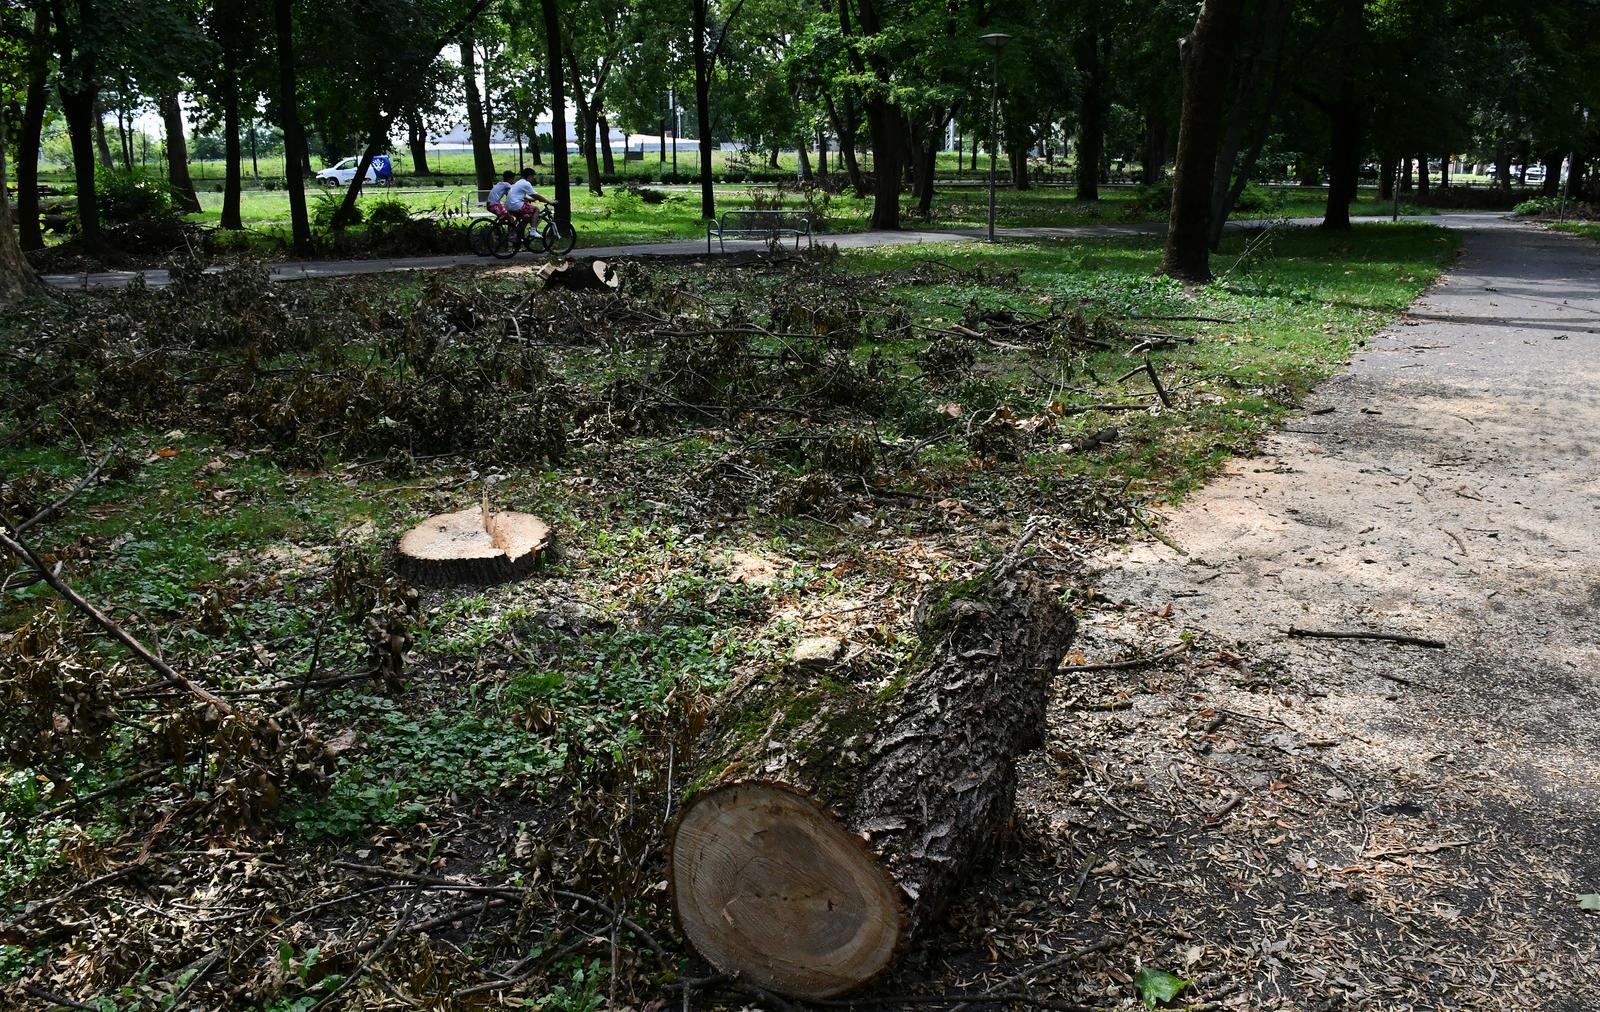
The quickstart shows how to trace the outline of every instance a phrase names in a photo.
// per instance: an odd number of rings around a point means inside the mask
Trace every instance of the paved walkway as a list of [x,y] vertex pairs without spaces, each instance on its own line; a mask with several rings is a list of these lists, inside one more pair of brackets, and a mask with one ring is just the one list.
[[[1580,912],[1577,895],[1600,893],[1600,461],[1600,245],[1480,216],[1445,220],[1465,228],[1465,254],[1444,280],[1315,394],[1257,458],[1239,459],[1170,518],[1163,530],[1187,555],[1152,542],[1106,556],[1096,590],[1113,601],[1128,600],[1172,636],[1186,626],[1233,645],[1254,670],[1282,672],[1281,687],[1239,689],[1240,672],[1224,667],[1207,705],[1270,715],[1269,725],[1234,719],[1221,733],[1215,763],[1236,763],[1231,743],[1275,732],[1279,748],[1314,751],[1356,791],[1362,822],[1351,844],[1294,816],[1247,844],[1291,895],[1320,897],[1275,944],[1289,945],[1257,1007],[1474,1008],[1595,1008],[1593,991],[1571,992],[1560,982],[1590,978],[1600,959],[1599,915]],[[1202,943],[1259,948],[1264,928],[1237,897],[1220,897]],[[1446,649],[1423,649],[1372,640],[1287,639],[1289,628],[1396,633],[1446,641]],[[1361,991],[1312,973],[1311,939],[1342,938],[1332,970]],[[1234,817],[1245,823],[1278,793],[1247,791]]]

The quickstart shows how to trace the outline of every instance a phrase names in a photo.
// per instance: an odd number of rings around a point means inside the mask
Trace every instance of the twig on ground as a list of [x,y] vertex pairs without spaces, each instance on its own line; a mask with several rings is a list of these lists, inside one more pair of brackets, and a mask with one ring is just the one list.
[[949,1012],[961,1012],[973,1003],[978,1003],[982,1000],[995,1001],[1004,1000],[1000,996],[1019,984],[1025,984],[1039,974],[1062,965],[1076,962],[1090,955],[1123,943],[1123,936],[1113,935],[1077,950],[1054,957],[1018,973],[981,993],[952,1008]]
[[101,1006],[82,1003],[27,983],[21,983],[20,988],[23,992],[59,1007],[86,1010],[90,1012],[99,1012]]
[[17,534],[22,534],[53,516],[66,506],[78,495],[95,482],[118,451],[115,448],[109,452],[63,496],[16,525],[14,529]]
[[1128,670],[1157,664],[1188,651],[1191,644],[1183,643],[1158,655],[1136,657],[1114,662],[1101,662],[1059,666],[1056,671],[1064,673]]
[[1432,649],[1446,649],[1447,643],[1440,640],[1406,634],[1358,630],[1313,630],[1290,626],[1286,634],[1291,638],[1346,639],[1355,640],[1376,640],[1417,646]]
[[1173,403],[1161,381],[1158,373],[1154,366],[1147,351],[1144,356],[1143,368],[1148,374],[1154,388],[1163,406],[1169,408],[1173,408]]

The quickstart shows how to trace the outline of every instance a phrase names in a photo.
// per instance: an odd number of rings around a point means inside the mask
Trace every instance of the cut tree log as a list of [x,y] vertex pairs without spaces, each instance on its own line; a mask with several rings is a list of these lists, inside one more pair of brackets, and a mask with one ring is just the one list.
[[542,265],[537,273],[546,288],[563,288],[573,290],[598,289],[619,289],[620,280],[613,269],[605,260],[590,260],[566,260]]
[[687,802],[674,831],[669,863],[673,903],[685,936],[713,966],[763,989],[816,1000],[848,992],[877,978],[945,908],[961,878],[1012,816],[1017,756],[1042,744],[1048,684],[1075,631],[1074,621],[1047,580],[1004,563],[988,576],[930,592],[917,607],[921,647],[898,691],[843,688],[832,678],[806,688],[767,680],[736,687],[705,735],[710,784]]
[[409,530],[399,541],[396,566],[404,578],[425,587],[467,584],[483,586],[525,578],[538,568],[550,547],[552,534],[547,524],[535,515],[513,512],[492,512],[485,506],[431,517]]

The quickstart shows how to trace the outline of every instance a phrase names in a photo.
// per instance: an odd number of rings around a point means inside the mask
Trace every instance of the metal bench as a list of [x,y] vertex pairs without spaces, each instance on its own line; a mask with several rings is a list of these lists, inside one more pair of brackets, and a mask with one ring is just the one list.
[[709,222],[707,230],[707,248],[709,254],[713,237],[717,239],[719,248],[725,251],[725,241],[729,239],[756,239],[774,242],[783,236],[794,236],[797,251],[803,236],[809,245],[813,243],[811,218],[803,212],[788,212],[772,210],[731,210],[723,213],[720,220]]

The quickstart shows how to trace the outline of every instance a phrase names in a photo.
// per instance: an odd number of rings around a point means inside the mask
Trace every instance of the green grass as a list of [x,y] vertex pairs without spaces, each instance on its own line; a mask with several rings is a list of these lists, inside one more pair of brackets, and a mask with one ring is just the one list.
[[1567,221],[1550,223],[1549,226],[1552,230],[1600,241],[1600,222],[1589,222]]

